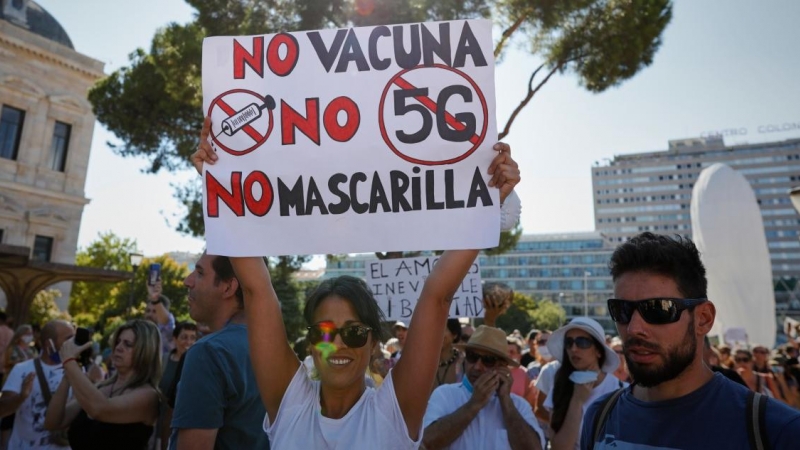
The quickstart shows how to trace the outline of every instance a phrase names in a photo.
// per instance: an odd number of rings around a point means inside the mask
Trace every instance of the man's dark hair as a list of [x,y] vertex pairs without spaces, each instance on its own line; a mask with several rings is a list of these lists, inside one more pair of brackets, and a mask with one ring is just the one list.
[[0,311],[0,323],[6,323],[8,317],[6,313],[2,311]]
[[360,321],[371,328],[374,341],[383,341],[384,339],[381,323],[386,320],[366,283],[362,279],[345,275],[322,282],[307,300],[304,310],[304,318],[309,325],[313,324],[314,312],[321,302],[331,296],[337,296],[349,302],[353,307]]
[[675,282],[681,294],[686,298],[707,298],[707,284],[705,268],[701,261],[699,252],[691,240],[677,235],[673,237],[644,232],[618,246],[614,252],[609,263],[609,267],[613,281],[617,281],[623,274],[631,272],[649,272],[669,277]]
[[194,322],[188,321],[184,321],[178,323],[175,327],[172,334],[174,338],[178,338],[181,332],[185,330],[197,332],[197,326]]
[[447,331],[454,336],[453,343],[459,343],[461,339],[462,333],[461,329],[461,325],[458,319],[454,318],[449,318],[446,323]]
[[[235,274],[229,257],[225,256],[215,256],[211,263],[215,273],[215,277],[214,284],[217,285],[221,280],[228,281],[235,278]],[[244,308],[244,299],[241,284],[239,284],[235,294],[240,308]]]

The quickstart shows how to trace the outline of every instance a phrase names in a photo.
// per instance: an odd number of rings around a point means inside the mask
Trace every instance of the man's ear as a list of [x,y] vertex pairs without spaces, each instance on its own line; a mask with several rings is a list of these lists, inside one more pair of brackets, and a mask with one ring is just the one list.
[[696,333],[704,335],[709,333],[714,323],[716,314],[716,310],[715,306],[710,300],[694,307]]
[[225,297],[235,297],[236,293],[239,288],[239,283],[237,278],[233,277],[226,282],[226,287],[224,291]]

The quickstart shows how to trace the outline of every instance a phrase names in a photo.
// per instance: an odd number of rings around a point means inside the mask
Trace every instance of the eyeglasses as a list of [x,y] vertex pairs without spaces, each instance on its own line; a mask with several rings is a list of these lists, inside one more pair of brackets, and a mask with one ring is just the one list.
[[311,345],[315,345],[322,341],[329,342],[333,342],[337,334],[340,336],[344,344],[351,348],[359,348],[364,346],[367,342],[371,328],[363,325],[353,324],[340,328],[336,328],[333,322],[325,321],[316,324],[307,328],[308,332],[306,339]]
[[547,339],[543,339],[536,341],[537,345],[542,346],[547,344]]
[[652,298],[635,301],[631,301],[619,299],[609,299],[607,302],[609,312],[613,321],[620,324],[628,324],[631,320],[634,311],[638,311],[646,323],[658,325],[673,323],[678,321],[683,310],[693,307],[708,301],[707,298],[688,299],[672,298]]
[[465,356],[467,361],[471,364],[476,364],[479,359],[486,368],[494,368],[502,358],[492,355],[480,355],[467,349]]
[[564,345],[566,349],[570,349],[574,343],[579,349],[586,349],[591,348],[594,344],[591,338],[589,338],[584,336],[580,336],[575,338],[569,337],[564,337]]
[[735,362],[740,363],[746,363],[751,361],[751,358],[747,357],[735,357],[734,360]]

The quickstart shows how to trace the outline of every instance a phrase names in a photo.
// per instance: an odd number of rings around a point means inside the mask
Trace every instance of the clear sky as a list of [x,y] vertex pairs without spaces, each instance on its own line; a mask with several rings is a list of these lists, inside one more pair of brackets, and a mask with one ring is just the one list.
[[[522,226],[527,234],[594,230],[590,169],[594,163],[618,154],[667,149],[669,139],[693,137],[713,131],[736,129],[740,135],[726,138],[726,143],[774,141],[800,137],[800,64],[798,55],[800,4],[797,0],[774,0],[769,2],[686,0],[674,4],[673,19],[663,36],[663,44],[652,65],[624,84],[600,94],[591,94],[579,86],[573,74],[554,76],[518,117],[507,140],[524,174],[518,190],[523,202]],[[98,123],[94,135],[85,194],[92,202],[85,208],[78,245],[85,248],[101,231],[111,230],[123,237],[134,238],[147,256],[172,251],[202,251],[204,241],[185,237],[174,231],[182,212],[170,185],[193,177],[195,173],[149,175],[141,173],[145,160],[115,156],[106,143],[118,140]],[[106,74],[128,63],[128,54],[138,47],[148,48],[156,30],[170,22],[190,22],[194,10],[181,0],[142,0],[135,2],[99,0],[37,0],[64,26],[77,51],[106,63]],[[528,77],[540,61],[518,49],[507,55],[496,71],[497,126],[501,129],[510,113],[525,93]],[[759,126],[794,124],[794,131],[759,133]]]

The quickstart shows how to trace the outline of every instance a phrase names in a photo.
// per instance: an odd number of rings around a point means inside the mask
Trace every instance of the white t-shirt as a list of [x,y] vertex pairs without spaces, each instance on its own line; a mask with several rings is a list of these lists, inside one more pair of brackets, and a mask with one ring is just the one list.
[[[35,374],[34,358],[16,364],[10,372],[2,390],[19,394],[21,391],[23,379],[30,373],[34,373],[33,383],[31,393],[20,406],[16,413],[13,430],[9,440],[8,449],[13,450],[41,449],[46,450],[60,450],[69,448],[49,444],[49,432],[44,429],[44,424],[47,407],[41,390],[39,381]],[[42,363],[42,370],[51,392],[51,394],[55,392],[63,377],[63,369],[60,364],[52,366]]]
[[[606,374],[605,378],[600,384],[593,388],[592,392],[586,402],[583,404],[581,417],[583,418],[589,406],[600,397],[608,393],[615,391],[621,387],[629,385],[622,382],[612,374]],[[552,411],[554,404],[553,405],[552,389],[548,394],[543,406],[549,411]],[[578,438],[575,445],[575,449],[580,449],[580,438],[582,430],[583,420],[581,422],[578,433]]]
[[[338,420],[322,416],[320,409],[320,382],[312,380],[306,375],[306,369],[301,365],[289,385],[284,395],[274,424],[270,424],[268,414],[264,420],[264,430],[269,436],[271,448],[280,449],[351,450],[359,448],[379,448],[389,450],[417,449],[421,441],[413,441],[410,437],[394,391],[392,375],[392,370],[378,389],[368,387],[361,397],[346,415]],[[421,428],[418,435],[422,435]]]
[[[489,449],[498,450],[511,449],[508,439],[508,435],[503,418],[499,399],[495,394],[463,431],[461,435],[447,448],[455,450],[478,450]],[[472,394],[462,383],[442,385],[436,388],[432,394],[423,422],[424,427],[454,412],[464,405],[471,398]],[[522,417],[534,430],[538,434],[541,446],[545,449],[544,434],[533,414],[531,406],[524,398],[511,393],[512,401]]]
[[556,373],[560,367],[560,361],[554,360],[543,366],[535,383],[536,388],[541,392],[545,394],[549,394],[553,387]]

